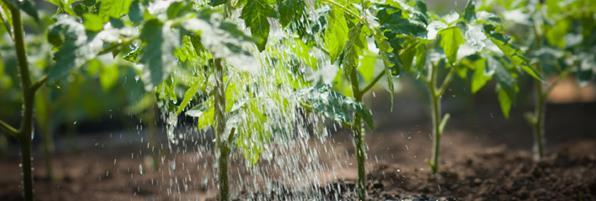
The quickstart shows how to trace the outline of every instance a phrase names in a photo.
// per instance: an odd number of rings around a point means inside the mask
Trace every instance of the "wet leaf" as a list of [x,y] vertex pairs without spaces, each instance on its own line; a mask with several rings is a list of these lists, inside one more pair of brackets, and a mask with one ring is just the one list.
[[465,42],[464,39],[462,31],[458,27],[454,26],[456,27],[452,27],[444,29],[440,31],[439,30],[440,39],[439,43],[444,52],[447,57],[448,61],[452,64],[456,63],[457,61],[457,53],[460,45],[461,45]]
[[130,7],[131,9],[132,0],[101,0],[100,2],[99,13],[100,15],[105,17],[106,20],[111,17],[112,18],[119,18],[128,13],[129,13]]
[[472,20],[476,19],[476,0],[468,0],[465,8],[464,9],[464,19],[469,22],[474,21]]
[[329,55],[331,60],[331,62],[335,62],[344,49],[349,39],[349,29],[343,12],[338,9],[333,9],[327,19],[328,26],[326,28],[324,34],[324,38],[325,48]]
[[162,29],[163,23],[156,19],[153,19],[146,22],[142,28],[140,38],[146,46],[141,57],[140,61],[145,64],[148,70],[149,78],[150,82],[155,86],[160,84],[164,78],[165,70],[165,65],[163,62],[163,58],[164,53],[162,50],[162,43],[164,43]]
[[298,22],[304,13],[305,11],[306,5],[304,1],[305,0],[279,0],[277,2],[279,10],[279,20],[281,24],[283,27],[287,27],[290,23],[294,22]]
[[257,46],[260,51],[264,50],[268,39],[270,28],[268,17],[275,17],[275,11],[268,1],[264,0],[249,0],[246,4],[242,10],[241,17],[244,21],[246,25],[250,28],[252,36],[254,39]]

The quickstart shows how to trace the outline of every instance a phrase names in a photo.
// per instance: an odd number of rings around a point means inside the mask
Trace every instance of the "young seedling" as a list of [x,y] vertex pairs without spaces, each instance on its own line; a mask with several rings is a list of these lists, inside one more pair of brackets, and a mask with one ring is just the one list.
[[[307,102],[318,112],[352,130],[357,164],[357,193],[359,200],[366,200],[366,171],[365,167],[366,155],[366,145],[365,141],[366,125],[371,129],[373,125],[372,113],[363,104],[363,97],[368,92],[385,76],[389,77],[388,65],[379,73],[375,75],[375,62],[379,56],[383,61],[387,61],[385,52],[376,55],[369,50],[368,39],[382,34],[374,20],[368,22],[366,17],[375,18],[368,12],[376,12],[371,6],[372,2],[366,1],[355,3],[347,1],[323,0],[319,6],[331,8],[326,14],[325,29],[321,31],[324,44],[315,44],[311,47],[321,48],[327,54],[329,61],[339,67],[335,80],[333,84],[338,92],[331,91],[329,86],[324,84],[318,84],[312,88]],[[393,92],[393,83],[391,79],[387,79],[390,92]],[[362,58],[373,57],[372,62],[365,62]],[[386,44],[385,38],[375,38],[381,43]]]
[[24,199],[27,201],[33,201],[33,196],[32,163],[31,148],[33,121],[33,116],[34,100],[36,91],[46,82],[47,78],[44,77],[34,82],[31,75],[26,52],[26,48],[24,39],[25,33],[23,28],[21,12],[24,12],[39,21],[37,11],[32,1],[21,1],[17,2],[4,0],[0,4],[2,15],[2,22],[10,34],[13,40],[17,58],[18,69],[23,99],[23,104],[21,118],[21,123],[18,129],[13,127],[7,123],[0,121],[0,128],[2,132],[16,139],[20,143],[21,157],[21,164],[23,176],[23,187]]
[[[513,1],[502,1],[498,5],[488,1],[482,1],[482,10],[495,10],[507,21],[507,28],[512,34],[520,45],[524,47],[524,55],[530,59],[531,65],[541,79],[534,79],[534,110],[526,114],[528,122],[532,128],[534,136],[534,144],[533,148],[535,160],[541,160],[545,153],[545,121],[547,97],[561,79],[566,79],[570,74],[575,74],[579,83],[588,82],[594,79],[596,55],[593,48],[596,44],[595,36],[592,32],[596,26],[594,22],[593,15],[596,11],[594,3],[588,0],[580,0],[568,2],[564,2],[553,0],[546,0],[542,1],[525,1],[521,3],[513,3]],[[551,82],[547,82],[548,78],[553,78]]]
[[[480,16],[476,14],[475,1],[469,1],[462,15],[454,12],[442,17],[428,12],[425,4],[421,1],[417,1],[411,4],[399,3],[389,6],[383,6],[381,12],[377,14],[388,38],[394,38],[390,40],[395,66],[392,70],[396,75],[402,72],[411,73],[425,84],[429,95],[430,113],[432,124],[432,148],[429,166],[432,173],[437,173],[439,169],[440,143],[444,129],[449,119],[450,114],[443,114],[441,107],[441,99],[456,75],[463,79],[469,79],[471,74],[472,91],[476,92],[481,88],[494,76],[498,81],[496,88],[504,115],[508,116],[511,105],[511,101],[518,89],[516,80],[518,72],[523,71],[534,73],[526,66],[524,58],[519,54],[519,50],[510,44],[508,40],[500,31],[499,20],[486,13]],[[393,27],[404,27],[404,29],[397,29]]]

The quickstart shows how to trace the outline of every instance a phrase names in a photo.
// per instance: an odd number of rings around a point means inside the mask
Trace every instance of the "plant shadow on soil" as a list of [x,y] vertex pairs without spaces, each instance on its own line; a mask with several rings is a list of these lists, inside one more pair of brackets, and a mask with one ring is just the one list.
[[[407,116],[392,116],[385,114],[377,114],[386,109],[373,108],[381,125],[373,133],[368,135],[367,191],[370,200],[596,200],[596,103],[549,105],[547,122],[548,154],[542,162],[533,162],[530,150],[532,139],[531,132],[519,114],[512,114],[512,119],[508,120],[486,114],[498,114],[498,108],[482,107],[471,112],[452,112],[452,120],[443,139],[440,172],[432,176],[425,163],[429,156],[431,141],[423,111],[412,111],[408,112],[406,108],[400,108]],[[177,158],[178,169],[172,174],[170,164],[163,164],[161,170],[152,170],[146,161],[149,152],[143,151],[145,144],[108,147],[101,146],[86,149],[79,152],[58,153],[55,157],[56,182],[51,183],[45,174],[41,152],[35,156],[35,190],[38,200],[62,200],[66,201],[93,200],[196,200],[213,199],[216,193],[212,170],[205,169],[201,164],[214,160],[209,157],[199,159],[192,154],[175,154],[166,157]],[[334,147],[335,152],[322,154],[321,159],[329,166],[335,177],[324,182],[326,186],[319,187],[330,200],[356,200],[352,142],[349,133],[341,132],[329,138],[328,145]],[[22,200],[20,193],[20,171],[16,156],[0,160],[0,201]],[[237,200],[245,200],[249,197],[259,197],[263,200],[286,200],[301,193],[286,186],[287,191],[275,192],[246,192],[236,185]]]

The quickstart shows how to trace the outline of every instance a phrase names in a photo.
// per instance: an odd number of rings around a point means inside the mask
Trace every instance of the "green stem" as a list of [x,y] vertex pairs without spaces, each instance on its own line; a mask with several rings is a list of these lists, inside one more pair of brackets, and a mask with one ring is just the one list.
[[374,78],[373,81],[370,82],[366,87],[361,90],[361,94],[364,94],[374,87],[379,80],[385,75],[385,72],[382,72]]
[[544,125],[545,121],[546,103],[546,97],[547,93],[544,92],[541,82],[535,82],[535,91],[536,95],[535,100],[534,116],[535,118],[533,123],[534,139],[534,160],[540,161],[544,155]]
[[23,111],[19,135],[19,141],[21,145],[21,153],[23,177],[24,196],[26,201],[33,201],[33,185],[31,163],[32,163],[31,152],[32,129],[33,109],[33,104],[35,91],[31,86],[32,86],[25,48],[24,39],[24,33],[21,18],[21,14],[19,8],[11,8],[11,10],[16,51],[23,94]]
[[31,88],[32,91],[36,91],[47,82],[48,78],[47,74],[46,76],[43,76],[43,78],[34,83],[33,84]]
[[33,201],[33,190],[32,169],[31,144],[30,141],[31,140],[27,141],[21,140],[20,142],[21,146],[21,160],[22,160],[21,164],[23,176],[23,185],[24,191],[25,201]]
[[433,174],[438,172],[439,168],[440,143],[441,136],[442,134],[440,128],[441,116],[440,118],[441,110],[440,104],[441,100],[441,96],[431,95],[431,112],[433,131],[433,144],[432,155],[430,164],[431,170]]
[[[356,149],[356,153],[358,178],[357,185],[357,193],[360,201],[364,201],[366,198],[366,174],[365,165],[366,155],[365,144],[364,139],[365,131],[362,124],[362,118],[359,113],[355,113],[354,121],[351,126],[354,134],[354,144]],[[363,94],[359,87],[359,84],[356,69],[354,66],[348,66],[349,75],[354,98],[359,103],[363,102],[362,101]]]
[[13,137],[17,138],[18,136],[18,131],[13,127],[9,124],[1,120],[0,121],[0,128],[3,133],[5,133],[10,136]]
[[222,61],[220,58],[215,61],[215,78],[216,76],[215,85],[215,94],[214,98],[215,102],[214,106],[215,108],[214,121],[215,125],[214,129],[216,140],[216,145],[219,150],[218,164],[219,170],[219,201],[229,201],[228,169],[229,148],[227,142],[222,139],[225,129],[225,124],[226,120],[225,117],[226,99],[225,95],[224,72]]
[[[437,79],[438,75],[438,69],[436,69],[436,66],[431,66],[427,82],[427,87],[430,93],[430,97],[431,111],[433,139],[432,152],[431,159],[429,165],[433,174],[437,173],[439,169],[440,143],[442,132],[440,127],[441,121],[441,102],[442,90],[436,88]],[[441,88],[447,84],[451,79],[445,79]]]

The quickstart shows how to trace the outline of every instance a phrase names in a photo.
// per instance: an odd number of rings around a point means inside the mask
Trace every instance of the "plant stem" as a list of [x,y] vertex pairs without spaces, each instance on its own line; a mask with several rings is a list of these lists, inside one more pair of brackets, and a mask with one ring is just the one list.
[[26,54],[24,40],[24,33],[21,18],[21,14],[18,8],[11,7],[10,9],[12,16],[14,36],[15,46],[18,62],[21,85],[22,85],[23,99],[23,110],[21,124],[19,132],[19,141],[21,145],[21,153],[23,177],[24,196],[26,201],[33,201],[33,185],[31,163],[32,163],[31,152],[32,129],[33,109],[33,105],[35,89],[31,87],[32,84]]
[[[433,142],[431,160],[429,161],[429,165],[433,174],[437,173],[439,169],[440,143],[442,132],[440,127],[441,121],[441,97],[444,89],[450,81],[452,79],[445,79],[443,84],[441,85],[441,89],[437,89],[436,85],[438,78],[438,66],[431,66],[427,82],[427,87],[429,91],[430,95],[431,113],[432,122]],[[450,77],[451,73],[447,76]]]
[[25,201],[33,201],[33,190],[32,169],[31,144],[30,141],[25,141],[21,140],[20,142],[21,146],[21,158],[22,162],[21,164],[23,175],[23,185],[24,191]]
[[[357,192],[360,201],[364,201],[366,198],[366,175],[365,164],[366,154],[364,138],[365,132],[362,122],[362,118],[359,113],[355,113],[354,121],[351,126],[354,134],[354,143],[356,150],[357,167],[358,171]],[[353,95],[355,99],[360,104],[362,101],[363,94],[359,87],[359,85],[356,68],[353,66],[348,66],[348,68],[350,79]]]
[[1,120],[0,121],[0,130],[10,136],[13,137],[17,138],[18,136],[18,131],[13,127],[9,124]]
[[216,145],[219,150],[218,167],[219,165],[219,201],[229,201],[228,171],[229,148],[227,144],[228,142],[222,139],[225,129],[225,121],[226,123],[225,115],[226,101],[225,92],[224,75],[224,71],[221,59],[215,59],[215,94],[214,98],[215,102],[214,107],[215,108],[214,119],[215,126],[214,129],[216,140]]
[[437,173],[439,168],[440,143],[441,136],[442,134],[440,128],[441,116],[440,118],[441,110],[440,104],[441,100],[441,96],[436,96],[438,95],[431,94],[430,99],[431,97],[431,114],[433,130],[433,144],[432,155],[430,163],[431,170],[433,174]]
[[366,87],[361,90],[361,93],[364,94],[374,87],[379,80],[385,75],[385,72],[382,72],[374,78],[373,81],[370,82]]
[[539,82],[535,82],[535,104],[534,115],[535,119],[533,123],[534,139],[534,149],[533,147],[534,155],[534,160],[540,161],[544,155],[544,143],[545,145],[544,136],[544,125],[545,121],[546,103],[546,95],[548,94],[543,91],[542,83],[538,81]]

